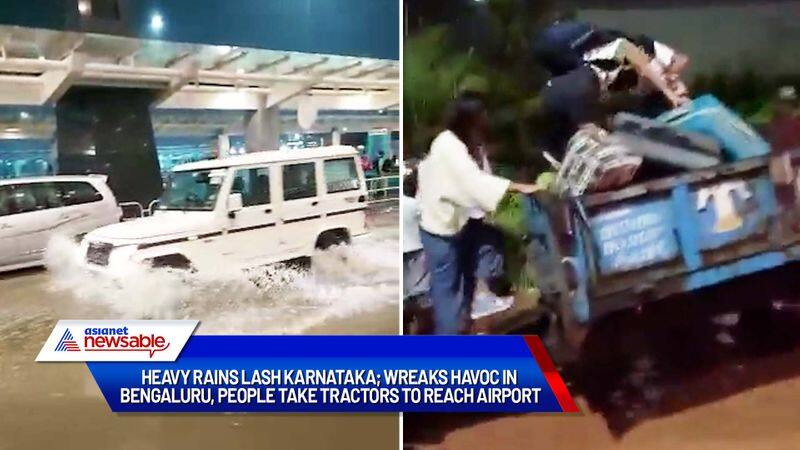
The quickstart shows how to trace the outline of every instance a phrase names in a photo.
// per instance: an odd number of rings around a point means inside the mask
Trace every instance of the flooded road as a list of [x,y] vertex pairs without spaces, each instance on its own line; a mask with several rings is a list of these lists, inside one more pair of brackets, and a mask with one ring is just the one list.
[[445,416],[405,415],[404,422],[406,442],[421,448],[466,449],[502,448],[573,449],[800,449],[800,276],[800,266],[794,265],[777,271],[753,276],[716,288],[664,300],[637,311],[622,312],[600,322],[590,332],[579,364],[563,368],[563,375],[584,414],[577,417],[519,415],[515,416],[484,416],[467,415]]
[[57,319],[152,318],[200,320],[199,334],[396,334],[398,329],[399,274],[397,212],[382,210],[370,219],[371,232],[366,238],[354,240],[353,246],[337,248],[315,255],[310,268],[273,267],[245,275],[221,270],[212,276],[188,279],[178,274],[162,272],[133,274],[124,280],[105,280],[87,273],[74,264],[77,255],[73,243],[55,242],[48,255],[49,270],[32,270],[0,275],[0,449],[77,448],[154,449],[284,448],[367,449],[396,448],[398,440],[397,415],[156,415],[117,415],[110,412],[87,368],[83,364],[34,363],[35,357]]

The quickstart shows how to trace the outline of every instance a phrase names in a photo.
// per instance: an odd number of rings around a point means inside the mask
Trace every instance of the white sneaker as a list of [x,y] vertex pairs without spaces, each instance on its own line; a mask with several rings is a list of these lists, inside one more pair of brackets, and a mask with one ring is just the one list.
[[474,320],[501,312],[510,309],[514,303],[514,296],[499,297],[489,292],[478,292],[475,296],[472,306],[471,318]]

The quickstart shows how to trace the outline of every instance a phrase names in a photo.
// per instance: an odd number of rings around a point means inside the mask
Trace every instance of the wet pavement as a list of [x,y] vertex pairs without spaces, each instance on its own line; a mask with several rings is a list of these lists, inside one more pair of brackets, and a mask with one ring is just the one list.
[[405,441],[421,448],[454,448],[627,449],[800,449],[800,340],[800,266],[792,265],[780,270],[753,276],[722,286],[687,295],[673,297],[638,310],[618,313],[599,322],[589,334],[579,363],[563,369],[563,377],[585,413],[581,417],[459,415],[455,416],[405,415]]
[[314,256],[311,268],[275,267],[246,275],[221,272],[213,276],[187,279],[173,273],[139,273],[121,281],[104,280],[87,273],[74,264],[76,256],[73,243],[55,242],[49,251],[50,270],[29,270],[0,275],[0,449],[80,448],[151,449],[290,448],[361,449],[396,448],[399,433],[397,415],[181,415],[137,414],[119,415],[110,413],[85,364],[34,363],[35,357],[57,319],[143,318],[200,319],[200,334],[396,334],[398,330],[399,273],[397,212],[382,210],[370,219],[372,233],[349,247],[333,249]]

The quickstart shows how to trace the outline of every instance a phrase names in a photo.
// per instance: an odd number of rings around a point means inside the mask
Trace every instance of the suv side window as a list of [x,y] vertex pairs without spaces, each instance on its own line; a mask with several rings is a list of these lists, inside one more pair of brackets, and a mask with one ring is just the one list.
[[13,192],[13,187],[7,185],[5,186],[0,186],[0,217],[2,216],[11,215],[13,206],[12,198]]
[[270,203],[269,168],[258,168],[240,169],[235,172],[231,193],[240,193],[242,196],[242,203],[244,207],[259,205],[265,205]]
[[[7,216],[15,214],[19,214],[53,208],[59,208],[65,205],[75,204],[66,202],[70,197],[65,198],[60,185],[63,183],[57,183],[47,182],[45,183],[34,183],[10,185],[0,187],[0,216]],[[86,183],[68,183],[71,184],[84,184],[90,188],[96,196],[103,197],[92,186]],[[94,201],[96,197],[92,196],[90,201]]]
[[36,203],[36,209],[42,209],[57,208],[63,206],[63,200],[59,194],[55,184],[51,182],[45,183],[36,183],[27,185],[31,190]]
[[64,206],[71,206],[99,201],[103,199],[102,195],[89,183],[83,182],[58,182],[57,185],[60,198]]
[[327,191],[329,193],[334,193],[360,189],[360,183],[354,157],[329,160],[324,161],[324,173]]
[[18,214],[60,207],[62,203],[53,183],[31,183],[6,186],[3,188],[3,192],[0,192],[1,211],[0,215],[9,215]]
[[304,163],[284,165],[282,169],[283,179],[283,196],[284,200],[292,200],[313,197],[317,196],[317,190],[315,174],[315,163]]

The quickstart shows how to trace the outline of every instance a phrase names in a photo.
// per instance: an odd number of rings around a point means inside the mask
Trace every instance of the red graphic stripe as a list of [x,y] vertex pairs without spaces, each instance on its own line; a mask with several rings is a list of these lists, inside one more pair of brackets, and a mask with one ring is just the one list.
[[573,399],[539,337],[534,335],[525,335],[523,338],[543,373],[548,384],[552,390],[563,412],[568,413],[581,413]]

